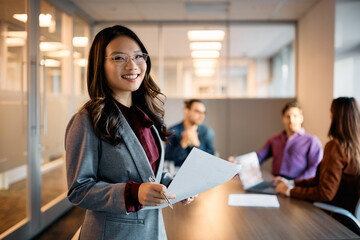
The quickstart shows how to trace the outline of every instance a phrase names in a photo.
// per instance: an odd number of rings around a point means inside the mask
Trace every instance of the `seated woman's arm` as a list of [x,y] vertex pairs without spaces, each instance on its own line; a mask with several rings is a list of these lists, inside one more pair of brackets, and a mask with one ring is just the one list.
[[[338,190],[342,178],[343,170],[347,163],[347,159],[344,155],[343,150],[339,143],[338,144],[334,139],[325,145],[324,157],[320,165],[318,170],[318,174],[315,178],[319,180],[313,179],[299,181],[295,181],[295,186],[290,192],[291,197],[315,201],[331,201],[335,196]],[[314,181],[318,183],[314,185],[309,185],[314,183]]]

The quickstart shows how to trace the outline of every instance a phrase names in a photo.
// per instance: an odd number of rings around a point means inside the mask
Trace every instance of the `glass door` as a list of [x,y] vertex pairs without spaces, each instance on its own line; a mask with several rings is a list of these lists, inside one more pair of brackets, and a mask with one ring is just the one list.
[[89,24],[78,16],[71,16],[45,0],[2,0],[0,6],[0,161],[0,239],[31,239],[72,206],[66,198],[67,188],[66,181],[64,139],[66,125],[74,113],[87,99],[85,75],[86,70],[90,28]]
[[72,79],[72,59],[71,55],[72,39],[72,17],[66,14],[49,3],[44,0],[40,2],[40,16],[39,20],[40,32],[40,103],[41,141],[41,203],[42,211],[46,211],[48,204],[52,205],[65,198],[67,189],[66,180],[64,150],[64,137],[66,125],[69,119],[70,110],[72,104],[69,97],[71,93]]
[[27,159],[28,155],[27,146],[28,133],[27,124],[28,120],[27,109],[27,101],[28,89],[26,71],[27,51],[27,36],[25,20],[26,16],[26,2],[23,0],[13,0],[9,1],[0,1],[0,114],[0,204],[0,239],[2,239],[2,235],[17,225],[26,223],[28,220],[27,210],[28,196],[28,187],[27,183],[28,177],[28,168]]

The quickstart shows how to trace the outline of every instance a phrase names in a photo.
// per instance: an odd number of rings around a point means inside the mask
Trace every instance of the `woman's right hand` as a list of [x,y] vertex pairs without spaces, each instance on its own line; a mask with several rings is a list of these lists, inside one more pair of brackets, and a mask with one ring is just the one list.
[[[163,194],[167,189],[164,185],[150,182],[145,182],[147,183],[142,183],[139,188],[138,195],[138,199],[140,203],[141,204],[145,206],[157,206],[166,203],[166,199],[165,201]],[[169,198],[167,199],[174,199],[176,198],[174,194],[167,194],[165,195]]]

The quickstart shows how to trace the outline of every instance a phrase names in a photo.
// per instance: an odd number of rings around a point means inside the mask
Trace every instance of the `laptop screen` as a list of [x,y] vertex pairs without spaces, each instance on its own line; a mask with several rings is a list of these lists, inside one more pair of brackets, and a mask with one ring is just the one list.
[[256,152],[251,152],[246,154],[235,157],[236,160],[239,165],[241,165],[241,168],[239,173],[240,179],[243,185],[244,189],[246,189],[255,185],[262,181],[263,181],[261,173],[261,171],[258,159]]

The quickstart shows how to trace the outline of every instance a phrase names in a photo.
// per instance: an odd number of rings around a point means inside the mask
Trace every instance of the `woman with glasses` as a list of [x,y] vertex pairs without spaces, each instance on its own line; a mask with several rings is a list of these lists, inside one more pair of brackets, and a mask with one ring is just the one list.
[[318,166],[316,174],[314,178],[294,181],[294,186],[289,182],[283,179],[277,184],[276,191],[288,196],[311,201],[328,202],[332,204],[346,209],[354,214],[357,201],[359,200],[360,180],[360,114],[358,104],[354,98],[350,97],[341,97],[333,100],[331,107],[331,124],[328,134],[330,141],[325,145],[323,159]]
[[[160,209],[142,210],[143,206],[157,206],[165,203],[165,195],[166,187],[172,179],[169,174],[163,172],[164,151],[162,142],[170,135],[162,120],[164,115],[162,94],[150,75],[151,65],[150,58],[143,44],[134,32],[125,27],[119,25],[104,29],[97,34],[91,46],[88,64],[88,89],[90,100],[73,116],[68,125],[65,138],[67,178],[69,191],[68,198],[75,205],[87,209],[79,239],[166,239],[165,229]],[[182,201],[187,204],[194,199],[190,198]],[[166,194],[170,200],[176,197],[171,194]]]

